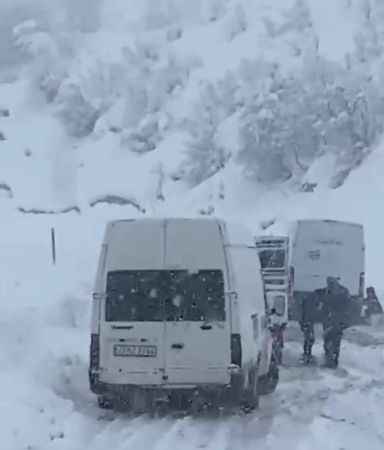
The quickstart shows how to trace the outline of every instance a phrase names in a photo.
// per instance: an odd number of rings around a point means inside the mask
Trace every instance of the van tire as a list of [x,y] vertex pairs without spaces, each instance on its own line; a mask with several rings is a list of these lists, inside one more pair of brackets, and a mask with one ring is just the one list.
[[99,408],[102,409],[106,410],[110,410],[114,408],[113,400],[103,395],[99,395],[97,398],[97,403]]
[[242,408],[245,413],[250,413],[259,407],[259,391],[258,387],[259,381],[258,374],[257,376],[258,371],[256,367],[252,367],[248,372],[248,385],[244,390],[243,397]]
[[278,363],[273,356],[272,356],[268,372],[264,375],[260,376],[258,379],[258,391],[259,395],[267,395],[273,393],[276,389],[278,384],[279,378],[279,370]]

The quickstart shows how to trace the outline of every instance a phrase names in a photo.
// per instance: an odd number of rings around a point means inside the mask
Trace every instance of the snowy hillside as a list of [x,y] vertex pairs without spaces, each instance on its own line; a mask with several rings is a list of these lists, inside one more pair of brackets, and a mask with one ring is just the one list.
[[[384,7],[379,0],[343,0],[323,2],[321,9],[315,0],[281,0],[272,7],[268,1],[228,0],[140,2],[95,2],[89,15],[89,2],[57,1],[53,2],[20,0],[2,5],[7,22],[1,31],[5,37],[0,62],[0,140],[0,206],[27,212],[80,212],[79,220],[103,208],[118,216],[166,214],[215,214],[240,220],[256,230],[263,221],[283,221],[300,217],[332,217],[363,222],[366,226],[368,250],[368,281],[382,283],[379,265],[381,221],[378,202],[381,197],[382,137],[384,118],[383,67],[384,31]],[[304,192],[312,185],[315,192]]]
[[[341,364],[348,372],[344,378],[315,369],[311,372],[292,367],[283,371],[283,380],[276,394],[263,402],[261,412],[247,418],[228,418],[210,423],[190,419],[150,421],[146,418],[99,417],[94,398],[88,391],[87,376],[89,304],[101,236],[107,219],[152,215],[215,215],[246,224],[257,233],[269,222],[268,231],[285,231],[288,220],[307,217],[334,218],[364,223],[367,243],[367,281],[384,291],[381,266],[384,249],[382,212],[384,156],[384,53],[384,5],[381,0],[147,0],[81,0],[0,0],[0,53],[0,324],[1,446],[4,450],[177,448],[238,449],[254,448],[277,449],[339,449],[382,448],[384,436],[381,412],[384,330],[352,332],[342,352]],[[50,227],[57,229],[57,266],[51,264]],[[300,349],[294,338],[288,347],[287,364],[293,366]]]

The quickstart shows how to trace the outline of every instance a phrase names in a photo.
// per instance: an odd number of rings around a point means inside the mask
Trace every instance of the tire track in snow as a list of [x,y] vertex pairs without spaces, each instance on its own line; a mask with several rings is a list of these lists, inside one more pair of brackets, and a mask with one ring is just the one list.
[[[384,388],[384,380],[377,375],[382,372],[383,362],[377,359],[377,354],[382,348],[378,349],[345,342],[342,351],[341,366],[348,370],[333,371],[317,367],[301,367],[297,363],[301,347],[299,343],[290,341],[286,346],[286,366],[281,369],[281,381],[275,394],[262,399],[260,411],[246,416],[232,416],[221,418],[175,418],[152,419],[146,416],[132,417],[117,413],[106,414],[103,420],[98,420],[100,414],[95,401],[90,403],[88,394],[84,393],[80,396],[78,387],[85,385],[74,382],[74,389],[66,391],[63,396],[68,400],[72,399],[75,412],[82,417],[84,423],[83,434],[77,443],[82,442],[81,446],[66,444],[65,450],[135,450],[139,449],[156,450],[180,449],[185,450],[253,450],[258,447],[264,450],[275,450],[284,444],[284,450],[308,449],[308,433],[313,433],[312,450],[320,449],[324,442],[317,430],[331,428],[336,435],[338,431],[337,425],[353,432],[359,429],[365,436],[371,432],[377,442],[382,442],[379,425],[366,421],[359,428],[356,424],[357,417],[365,411],[349,411],[346,405],[361,393],[371,398],[370,408],[374,411],[377,394]],[[319,341],[315,347],[316,353],[322,352]],[[344,444],[343,437],[338,434],[337,439]],[[356,448],[351,445],[348,450]],[[81,375],[76,370],[76,376]]]

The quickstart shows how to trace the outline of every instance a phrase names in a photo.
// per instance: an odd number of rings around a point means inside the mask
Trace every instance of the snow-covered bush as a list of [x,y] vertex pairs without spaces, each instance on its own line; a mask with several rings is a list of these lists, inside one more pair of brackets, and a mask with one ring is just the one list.
[[13,37],[15,47],[21,57],[24,58],[24,62],[29,62],[28,69],[33,82],[33,85],[42,91],[48,102],[52,102],[55,98],[62,82],[66,76],[66,72],[65,65],[68,47],[68,40],[63,36],[59,36],[52,32],[44,23],[40,23],[35,20],[31,19],[20,23],[13,28]]
[[184,127],[190,136],[186,144],[186,158],[182,165],[185,173],[184,179],[192,186],[197,185],[216,173],[223,168],[230,157],[230,153],[218,142],[216,134],[221,123],[231,114],[236,111],[236,87],[235,80],[229,75],[215,85],[207,82],[202,88],[200,99],[192,109],[191,116],[185,120]]
[[80,138],[89,135],[93,130],[96,122],[99,116],[99,111],[94,108],[85,98],[78,85],[68,83],[64,83],[60,88],[56,99],[57,109],[57,115],[62,121],[69,135]]
[[239,69],[216,84],[209,84],[201,89],[201,94],[191,118],[187,123],[187,129],[191,137],[187,145],[186,178],[192,185],[200,183],[223,167],[230,156],[217,143],[216,134],[223,121],[235,113],[239,116],[239,150],[235,158],[244,168],[245,176],[263,183],[273,183],[291,179],[299,180],[306,172],[316,158],[328,153],[335,156],[341,174],[336,181],[332,182],[334,186],[366,157],[384,129],[384,91],[376,80],[359,70],[351,71],[341,65],[329,62],[315,54],[300,67],[287,75],[277,65],[262,61],[244,62]]
[[380,92],[380,87],[371,80],[349,72],[340,67],[328,64],[324,61],[319,60],[316,67],[312,68],[310,72],[304,70],[295,76],[285,77],[279,73],[267,92],[257,95],[252,102],[248,102],[242,113],[240,161],[244,166],[246,174],[263,182],[276,182],[304,174],[315,158],[325,153],[335,154],[341,167],[350,169],[359,164],[375,143],[384,128],[384,92]]
[[242,5],[237,3],[231,12],[225,22],[225,30],[226,38],[230,41],[237,37],[240,34],[246,31],[248,27],[246,14]]
[[195,139],[187,143],[188,147],[188,157],[182,168],[187,172],[184,178],[191,186],[195,186],[199,184],[223,169],[230,157],[230,155],[225,148],[217,144],[215,140],[215,135],[213,130],[208,128],[209,129],[202,130]]

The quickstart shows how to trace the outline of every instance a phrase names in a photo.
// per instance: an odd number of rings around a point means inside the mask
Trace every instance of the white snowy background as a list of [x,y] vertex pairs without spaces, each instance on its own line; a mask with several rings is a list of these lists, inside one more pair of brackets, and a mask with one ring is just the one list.
[[[206,449],[225,450],[251,449],[326,450],[382,449],[384,444],[383,403],[384,329],[351,329],[342,348],[341,363],[348,375],[294,367],[301,348],[293,329],[277,393],[262,401],[260,411],[250,416],[212,420],[127,418],[121,415],[101,416],[87,383],[89,307],[99,246],[106,221],[116,218],[173,215],[215,215],[248,225],[254,232],[286,232],[288,220],[313,217],[358,221],[365,225],[367,254],[367,281],[382,292],[384,167],[384,2],[373,0],[0,0],[0,448],[4,450]],[[50,228],[56,228],[57,265],[51,265]],[[315,354],[322,355],[319,338]]]

